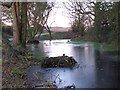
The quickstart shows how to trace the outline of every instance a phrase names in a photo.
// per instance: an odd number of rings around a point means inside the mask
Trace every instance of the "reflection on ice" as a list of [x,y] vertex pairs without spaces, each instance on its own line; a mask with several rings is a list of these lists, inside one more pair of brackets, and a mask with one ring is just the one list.
[[[91,88],[108,87],[106,88],[113,87],[117,87],[117,78],[119,78],[115,75],[118,75],[115,67],[111,67],[116,63],[107,62],[106,64],[106,62],[99,59],[100,60],[97,60],[96,55],[97,53],[95,52],[94,45],[90,44],[67,44],[68,40],[56,40],[48,41],[50,40],[46,40],[44,41],[40,41],[38,48],[36,48],[33,46],[31,46],[31,49],[36,50],[33,52],[39,51],[43,51],[47,56],[52,57],[61,56],[64,54],[68,56],[73,56],[73,58],[77,61],[80,66],[80,67],[72,69],[62,68],[49,68],[49,70],[42,69],[42,70],[46,72],[46,75],[43,76],[48,78],[48,76],[52,75],[53,77],[50,78],[50,81],[54,81],[55,79],[55,84],[59,87],[63,87],[65,86],[74,84],[77,88]],[[35,68],[40,72],[41,71],[41,68],[37,67],[39,68]],[[55,77],[56,76],[59,75],[59,79],[56,79],[56,81],[54,75]],[[31,69],[32,71],[28,73],[30,74],[31,72],[34,73],[33,71],[36,71]],[[63,81],[59,82],[59,80],[60,79]]]

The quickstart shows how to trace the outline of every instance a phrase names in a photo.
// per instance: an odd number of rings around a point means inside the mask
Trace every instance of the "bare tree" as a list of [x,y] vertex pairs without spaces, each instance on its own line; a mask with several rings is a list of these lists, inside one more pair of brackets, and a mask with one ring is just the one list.
[[1,13],[2,19],[1,17],[2,21],[2,22],[6,22],[11,23],[13,22],[12,11],[12,9],[10,8],[8,8],[4,6],[1,7],[2,11],[1,9]]
[[93,7],[94,5],[89,2],[74,2],[73,0],[69,0],[69,2],[67,2],[63,3],[65,7],[68,11],[68,13],[70,16],[70,17],[74,19],[73,26],[71,27],[73,27],[75,23],[77,25],[77,29],[76,27],[77,31],[79,31],[82,37],[84,35],[84,31],[88,29],[88,27],[90,27],[91,26],[93,22],[92,22],[94,19],[94,14]]
[[[37,33],[41,34],[44,31],[42,30],[47,30],[49,32],[50,36],[51,39],[51,35],[50,28],[47,24],[47,21],[49,17],[51,10],[52,12],[52,7],[54,6],[54,2],[28,2],[30,3],[26,2],[14,2],[10,3],[10,2],[8,3],[3,3],[2,5],[8,8],[8,11],[6,10],[3,11],[3,17],[7,17],[6,18],[2,18],[7,21],[9,20],[9,22],[13,22],[13,41],[14,45],[20,45],[21,43],[21,46],[25,47],[26,38],[26,36],[27,38],[26,33],[29,33],[28,36],[34,38]],[[24,7],[24,3],[26,4]],[[27,13],[27,17],[26,15]],[[26,31],[27,29],[27,32]]]
[[[28,16],[29,23],[28,24],[29,27],[28,27],[30,31],[27,32],[31,32],[28,34],[33,36],[29,36],[33,38],[32,39],[34,38],[37,33],[39,33],[39,35],[44,31],[42,30],[47,30],[51,35],[50,30],[50,29],[48,25],[47,24],[48,19],[51,11],[52,11],[52,9],[54,6],[54,2],[49,2],[51,3],[45,2],[38,2],[34,3],[29,3],[28,14],[29,18]],[[34,27],[33,29],[32,27],[33,27]],[[31,31],[31,27],[32,29]]]

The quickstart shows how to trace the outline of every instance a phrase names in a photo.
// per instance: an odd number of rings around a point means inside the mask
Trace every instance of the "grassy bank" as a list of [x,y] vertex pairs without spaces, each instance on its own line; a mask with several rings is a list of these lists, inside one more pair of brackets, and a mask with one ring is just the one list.
[[[68,32],[51,32],[52,38],[53,39],[67,39],[71,37],[69,35]],[[43,35],[39,38],[42,40],[46,40],[50,39],[50,38],[49,34],[45,34],[47,35]]]
[[[116,43],[116,45],[104,43],[100,43],[91,41],[83,40],[72,40],[68,43],[79,44],[83,44],[87,43],[90,44],[94,44],[95,48],[95,49],[99,50],[110,51],[119,51],[118,45]],[[101,48],[102,48],[102,49],[101,50]]]
[[118,54],[120,52],[120,48],[119,50],[118,46],[119,48],[118,44],[114,44],[100,43],[91,41],[79,40],[72,40],[69,42],[67,43],[79,44],[83,44],[87,43],[90,44],[94,44],[95,49],[101,52],[115,52],[116,54],[116,55],[109,56],[111,57],[109,58],[113,61],[120,61],[120,56]]

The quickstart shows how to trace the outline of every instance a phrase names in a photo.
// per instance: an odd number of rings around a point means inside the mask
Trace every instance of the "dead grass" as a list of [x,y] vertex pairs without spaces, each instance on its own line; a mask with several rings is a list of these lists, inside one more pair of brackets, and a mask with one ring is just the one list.
[[26,83],[26,76],[25,72],[28,67],[34,65],[39,64],[41,64],[33,60],[28,61],[24,62],[21,61],[16,59],[17,58],[13,57],[10,59],[8,58],[7,54],[3,54],[2,61],[2,88],[27,88],[25,81]]

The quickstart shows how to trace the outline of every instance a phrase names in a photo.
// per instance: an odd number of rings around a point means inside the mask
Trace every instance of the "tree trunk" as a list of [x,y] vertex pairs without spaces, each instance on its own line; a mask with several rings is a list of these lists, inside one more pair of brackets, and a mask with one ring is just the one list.
[[50,38],[50,42],[52,39],[52,35],[50,29],[48,25],[46,25],[46,30],[48,31]]
[[14,20],[13,18],[13,43],[15,46],[20,44],[20,39],[19,34],[20,36],[19,30],[18,23],[18,19],[17,15],[18,17],[17,13],[18,15],[17,11],[18,5],[16,5],[16,2],[14,2],[12,8],[13,6],[12,10],[13,8],[12,12]]
[[27,2],[22,2],[21,9],[21,18],[22,32],[22,44],[21,42],[22,48],[26,48],[26,38],[27,34],[26,36],[27,30]]

